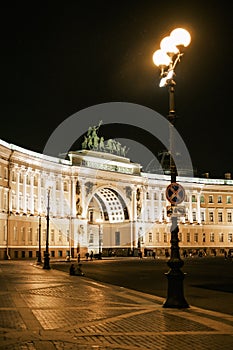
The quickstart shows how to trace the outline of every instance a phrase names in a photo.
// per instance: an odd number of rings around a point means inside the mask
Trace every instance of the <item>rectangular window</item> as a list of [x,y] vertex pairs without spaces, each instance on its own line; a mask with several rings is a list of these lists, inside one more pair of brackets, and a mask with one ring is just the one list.
[[212,222],[214,221],[214,214],[215,213],[211,212],[209,214],[209,221]]
[[213,203],[213,195],[209,195],[209,203]]
[[156,242],[157,244],[160,240],[160,233],[158,232],[156,232]]
[[167,243],[167,233],[164,233],[164,243]]
[[179,241],[182,242],[182,232],[179,232]]
[[218,197],[218,203],[222,203],[222,196],[220,194]]
[[146,199],[150,199],[150,195],[148,191],[146,194]]
[[29,242],[32,242],[32,230],[31,226],[28,230],[28,238]]
[[192,202],[196,202],[196,195],[192,195]]
[[202,222],[205,221],[205,213],[203,212],[201,212],[201,220]]
[[233,241],[233,237],[232,233],[228,233],[228,242],[232,243]]
[[58,252],[58,257],[62,257],[62,251],[60,249]]
[[154,200],[157,200],[157,193],[155,191],[154,196]]
[[51,257],[55,257],[55,251],[50,251],[50,255]]
[[223,221],[223,217],[222,212],[218,212],[218,222],[222,222]]
[[194,233],[194,242],[197,243],[198,241],[198,233]]
[[194,221],[198,220],[196,218],[196,212],[194,211],[192,212],[193,220]]
[[90,231],[89,240],[89,244],[93,244],[94,240],[94,236],[92,231]]
[[25,241],[25,227],[22,227],[21,230],[21,237],[22,241]]
[[33,256],[33,252],[31,251],[29,251],[29,258],[32,258]]
[[215,241],[215,237],[214,233],[210,233],[210,242],[214,242]]
[[227,204],[231,204],[232,203],[231,196],[227,196]]
[[229,212],[227,214],[227,220],[228,222],[232,222],[232,214],[233,213]]
[[202,242],[206,242],[206,235],[207,234],[203,233],[202,238]]
[[58,237],[59,242],[63,241],[62,240],[62,232],[63,231],[59,230]]
[[188,231],[187,236],[187,242],[190,242],[190,233]]
[[115,245],[118,246],[120,245],[120,233],[121,232],[117,231],[115,233]]
[[152,243],[153,239],[152,237],[152,233],[150,231],[149,236],[149,243]]
[[224,242],[224,234],[223,233],[219,233],[219,242]]
[[200,198],[200,203],[204,203],[205,201],[204,196],[202,194]]
[[13,240],[16,241],[17,241],[17,227],[14,226],[13,233]]

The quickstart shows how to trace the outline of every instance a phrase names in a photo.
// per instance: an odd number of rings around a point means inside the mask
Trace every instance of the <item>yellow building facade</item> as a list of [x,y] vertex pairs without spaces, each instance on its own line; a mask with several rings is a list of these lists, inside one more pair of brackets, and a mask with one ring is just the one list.
[[[96,254],[101,252],[103,256],[137,256],[138,250],[142,250],[145,256],[150,256],[154,250],[158,256],[164,256],[165,252],[170,250],[170,215],[168,211],[169,203],[165,195],[166,189],[170,182],[170,176],[142,172],[140,164],[132,163],[128,158],[108,153],[86,150],[68,153],[69,160],[47,156],[27,150],[0,140],[0,259],[37,259],[39,247],[39,238],[41,238],[42,258],[45,251],[46,241],[48,239],[50,258],[62,259],[70,256],[75,258],[79,252],[83,257],[87,251]],[[229,179],[219,179],[178,177],[177,181],[185,188],[185,198],[180,207],[183,216],[178,216],[180,247],[180,253],[217,255],[227,253],[233,248],[233,181]]]

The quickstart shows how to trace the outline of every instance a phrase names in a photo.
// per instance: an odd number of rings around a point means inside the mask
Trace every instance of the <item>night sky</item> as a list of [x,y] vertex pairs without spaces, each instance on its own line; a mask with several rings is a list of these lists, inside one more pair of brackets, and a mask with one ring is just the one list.
[[[129,102],[146,106],[166,116],[168,112],[168,89],[159,87],[159,69],[152,63],[152,53],[159,48],[160,40],[177,27],[183,27],[191,33],[192,40],[176,70],[176,110],[177,116],[176,127],[186,144],[198,175],[209,172],[211,177],[223,178],[226,172],[233,172],[232,79],[232,70],[231,66],[233,49],[232,14],[229,1],[110,1],[65,1],[61,2],[43,1],[20,1],[15,4],[10,2],[1,5],[1,122],[0,138],[5,141],[38,152],[42,152],[47,140],[56,127],[68,117],[87,107],[106,102]],[[105,137],[134,138],[148,147],[155,154],[161,150],[161,146],[146,136],[134,130],[115,126],[114,128],[102,127],[101,132]]]

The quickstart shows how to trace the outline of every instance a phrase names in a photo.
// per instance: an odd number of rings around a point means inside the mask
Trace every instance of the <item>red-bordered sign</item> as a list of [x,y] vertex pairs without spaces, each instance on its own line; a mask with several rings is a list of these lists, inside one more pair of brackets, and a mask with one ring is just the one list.
[[175,204],[179,204],[184,201],[185,195],[185,191],[183,187],[179,184],[174,182],[167,186],[166,193],[166,197],[168,201],[172,204],[177,205]]

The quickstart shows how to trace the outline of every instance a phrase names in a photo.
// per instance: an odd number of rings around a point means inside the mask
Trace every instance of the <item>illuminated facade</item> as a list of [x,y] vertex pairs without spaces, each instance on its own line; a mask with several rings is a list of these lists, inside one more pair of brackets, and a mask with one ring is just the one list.
[[[42,257],[45,250],[46,236],[46,216],[49,212],[50,229],[49,234],[49,250],[51,258],[64,258],[68,255],[76,258],[78,251],[83,257],[86,251],[97,253],[101,251],[103,255],[110,255],[114,253],[120,256],[136,255],[140,248],[147,256],[156,251],[157,256],[164,256],[165,251],[170,249],[170,217],[166,214],[169,203],[165,197],[165,191],[170,181],[169,176],[143,173],[139,164],[132,163],[128,158],[108,153],[86,150],[69,153],[69,161],[32,152],[0,140],[0,259],[36,258],[38,253],[39,236],[41,232],[41,243]],[[181,205],[186,215],[179,218],[179,232],[181,255],[185,249],[187,253],[202,252],[209,254],[221,254],[233,248],[233,179],[219,179],[178,177],[177,181],[185,188],[186,197]],[[41,231],[39,227],[39,220],[41,220]]]

